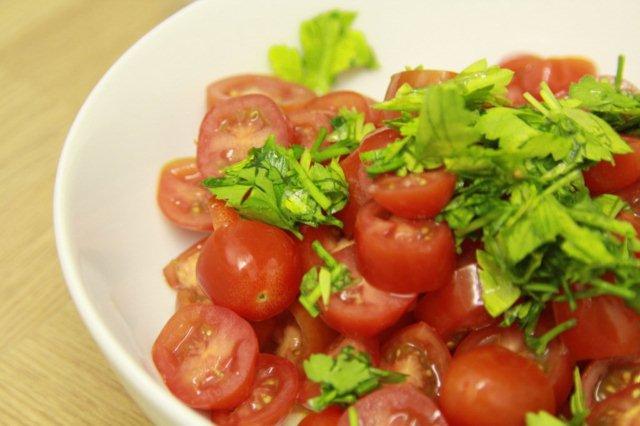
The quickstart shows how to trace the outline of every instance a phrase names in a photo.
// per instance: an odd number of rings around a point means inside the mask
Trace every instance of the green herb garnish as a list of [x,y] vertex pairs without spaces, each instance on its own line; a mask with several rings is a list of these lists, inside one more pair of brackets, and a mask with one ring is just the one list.
[[[326,129],[321,128],[315,141],[311,149],[311,157],[313,161],[322,162],[334,158],[350,154],[357,148],[364,137],[376,129],[372,123],[365,123],[365,119],[364,114],[353,110],[342,108],[337,115],[331,120],[332,132],[327,134]],[[327,147],[321,148],[322,143],[326,141],[330,143]]]
[[560,419],[545,411],[541,411],[537,413],[527,413],[526,418],[526,426],[582,426],[586,424],[586,420],[589,414],[589,411],[586,405],[583,386],[582,385],[579,369],[575,367],[574,374],[574,381],[575,387],[574,392],[570,399],[570,406],[572,418],[568,420]]

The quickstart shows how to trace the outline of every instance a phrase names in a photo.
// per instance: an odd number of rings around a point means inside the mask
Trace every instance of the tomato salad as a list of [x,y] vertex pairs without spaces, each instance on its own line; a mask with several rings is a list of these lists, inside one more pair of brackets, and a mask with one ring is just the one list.
[[[159,176],[158,203],[165,216],[178,227],[208,233],[164,267],[165,280],[177,291],[176,309],[153,345],[153,361],[170,391],[189,406],[207,412],[220,425],[276,425],[295,412],[304,417],[300,425],[640,425],[640,156],[640,94],[622,78],[623,58],[614,77],[597,76],[594,64],[583,58],[546,58],[530,55],[511,57],[497,67],[480,60],[461,72],[415,68],[393,74],[382,103],[354,91],[328,91],[336,75],[345,70],[336,65],[328,75],[314,68],[312,47],[303,43],[303,52],[277,45],[268,53],[276,75],[237,75],[213,82],[206,89],[208,111],[200,124],[196,157],[169,161]],[[329,38],[327,24],[342,25],[337,41],[341,55],[354,46],[350,62],[355,67],[375,67],[375,57],[361,34],[351,28],[354,14],[333,10],[303,23],[300,33]]]

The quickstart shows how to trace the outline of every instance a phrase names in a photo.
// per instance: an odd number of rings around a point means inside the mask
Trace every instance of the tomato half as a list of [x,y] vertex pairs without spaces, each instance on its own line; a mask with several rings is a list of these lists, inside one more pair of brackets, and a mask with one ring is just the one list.
[[640,357],[628,357],[626,358],[612,358],[594,361],[588,365],[582,376],[582,381],[585,397],[586,405],[590,408],[594,405],[601,402],[626,388],[635,384],[640,384]]
[[616,192],[615,194],[627,202],[630,206],[633,211],[638,215],[640,215],[640,180],[628,187]]
[[216,230],[203,245],[201,254],[197,264],[197,275],[203,289],[215,304],[227,307],[247,319],[254,321],[261,321],[283,312],[296,298],[302,273],[299,255],[294,241],[287,233],[278,228],[257,221],[239,220],[232,225]]
[[359,210],[357,217],[355,235],[358,268],[369,283],[382,290],[399,293],[414,293],[436,290],[451,281],[455,263],[455,250],[452,232],[445,223],[438,223],[432,220],[413,220],[401,218],[392,215],[374,202],[371,202]]
[[302,263],[303,271],[307,271],[314,266],[318,266],[323,264],[322,260],[318,257],[315,251],[312,247],[314,241],[319,241],[326,250],[330,252],[334,250],[340,241],[340,232],[339,228],[331,226],[324,226],[314,227],[306,225],[302,225],[299,230],[303,236],[302,240],[298,240],[298,246]]
[[337,426],[340,418],[342,416],[343,410],[336,406],[331,406],[326,409],[318,413],[311,413],[302,420],[298,426]]
[[587,423],[591,426],[640,426],[640,384],[636,384],[614,395],[602,402],[596,405],[587,419]]
[[428,396],[435,399],[440,395],[442,380],[451,360],[451,356],[445,344],[432,328],[423,322],[418,322],[399,331],[382,347],[382,368],[399,372],[408,375],[406,382],[414,386]]
[[384,100],[388,100],[394,98],[398,90],[402,85],[407,84],[413,88],[420,88],[435,84],[439,84],[456,76],[458,74],[451,71],[423,69],[417,69],[413,70],[408,70],[393,74],[387,89]]
[[327,111],[317,110],[303,108],[292,111],[287,114],[293,130],[294,142],[299,145],[303,146],[310,149],[316,139],[321,128],[324,128],[329,134],[332,130],[331,119],[333,114]]
[[315,98],[315,93],[304,86],[297,84],[284,81],[274,76],[245,74],[230,77],[213,82],[207,88],[207,108],[208,110],[231,98],[251,94],[257,94],[266,95],[282,108],[286,110],[298,107],[312,99]]
[[268,136],[273,135],[278,143],[288,147],[290,143],[290,131],[288,122],[281,109],[269,98],[263,95],[255,94],[230,98],[220,103],[206,114],[200,127],[197,151],[197,165],[203,176],[220,176],[224,168],[245,158],[251,148],[263,146]]
[[614,164],[604,161],[600,162],[583,172],[586,184],[593,195],[612,192],[621,190],[632,184],[640,179],[640,139],[623,135],[623,138],[633,150],[631,153],[614,155]]
[[374,336],[395,323],[404,313],[416,299],[416,295],[404,295],[392,294],[378,289],[370,285],[359,273],[356,267],[355,250],[354,245],[350,245],[333,254],[336,260],[346,265],[350,270],[354,284],[339,292],[333,293],[327,306],[321,303],[321,317],[329,326],[347,336],[364,337]]
[[[358,416],[359,426],[379,426],[383,425],[404,426],[422,425],[427,426],[447,426],[447,422],[434,402],[428,397],[409,384],[400,384],[382,388],[360,399],[354,406]],[[348,413],[344,412],[338,424],[340,426],[350,426]]]
[[360,94],[353,91],[340,90],[338,91],[334,91],[314,99],[305,104],[304,108],[312,110],[323,111],[327,111],[333,116],[337,115],[342,108],[355,110],[364,114],[365,122],[372,122],[373,118],[367,98]]
[[452,424],[462,426],[510,426],[523,424],[525,413],[543,410],[551,413],[555,412],[554,394],[550,382],[534,362],[499,346],[488,345],[454,356],[445,377],[440,400],[440,406],[445,416]]
[[177,257],[169,262],[163,269],[164,276],[168,284],[175,289],[191,289],[200,290],[196,275],[196,264],[203,246],[207,238],[207,236],[192,245],[184,251]]
[[454,192],[456,181],[455,175],[443,170],[433,170],[401,177],[394,175],[384,176],[377,178],[369,189],[374,200],[386,209],[398,216],[412,219],[427,218],[433,218],[447,205]]
[[233,208],[227,205],[225,201],[217,199],[215,196],[211,196],[209,204],[209,208],[212,225],[214,230],[234,224],[240,217],[238,212]]
[[211,418],[215,423],[222,426],[231,425],[253,425],[258,426],[276,424],[290,412],[294,404],[299,387],[299,377],[296,367],[289,361],[283,358],[269,354],[260,354],[258,358],[256,376],[253,383],[253,388],[249,397],[230,412],[213,412]]
[[192,407],[202,409],[232,409],[249,395],[255,372],[258,350],[258,343],[252,328],[246,321],[229,309],[209,304],[191,304],[181,309],[172,316],[161,331],[153,346],[152,357],[155,365],[167,386],[173,394]]
[[594,359],[600,359],[619,356],[628,356],[640,353],[640,316],[627,306],[622,299],[612,296],[601,296],[593,298],[582,299],[577,302],[577,308],[573,313],[566,302],[554,302],[553,307],[555,318],[558,324],[573,318],[577,320],[577,325],[561,334],[560,337],[569,350],[576,361]]
[[158,185],[157,200],[159,206],[164,215],[175,224],[182,228],[199,231],[212,231],[212,226],[208,208],[211,195],[209,191],[200,184],[204,177],[198,171],[194,158],[180,158],[172,161],[164,165],[161,172]]

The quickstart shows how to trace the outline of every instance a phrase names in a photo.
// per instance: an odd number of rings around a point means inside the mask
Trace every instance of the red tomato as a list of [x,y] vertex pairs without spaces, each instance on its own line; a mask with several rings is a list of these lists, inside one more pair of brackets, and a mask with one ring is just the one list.
[[283,358],[268,354],[259,354],[258,359],[256,376],[250,396],[231,412],[213,412],[211,418],[217,424],[222,426],[231,425],[253,425],[258,426],[276,424],[288,414],[294,405],[299,386],[299,378],[297,369],[291,362]]
[[254,94],[231,98],[220,103],[206,114],[202,122],[198,139],[197,158],[198,169],[205,176],[220,176],[224,168],[245,158],[251,148],[263,146],[268,136],[273,135],[278,143],[288,147],[290,143],[290,129],[286,118],[280,108],[269,98],[263,95]]
[[167,218],[180,227],[191,230],[202,231],[209,231],[213,230],[209,214],[208,205],[211,195],[209,191],[200,184],[204,177],[199,173],[193,158],[184,158],[174,160],[164,165],[160,176],[157,195],[157,201],[161,210]]
[[196,264],[201,252],[203,245],[207,237],[201,239],[188,248],[177,257],[169,262],[163,269],[163,273],[168,284],[175,289],[192,289],[201,291],[196,275]]
[[321,128],[325,128],[328,134],[332,131],[331,119],[333,114],[327,111],[315,110],[303,108],[292,111],[288,115],[289,120],[293,129],[295,143],[310,149],[316,139]]
[[616,394],[597,404],[593,409],[587,420],[588,424],[594,426],[640,426],[640,384],[636,384]]
[[364,337],[370,337],[393,325],[403,314],[415,300],[416,295],[398,295],[379,290],[372,286],[360,276],[356,267],[355,246],[351,245],[333,254],[336,259],[346,265],[350,270],[354,284],[339,292],[333,293],[327,306],[321,303],[321,317],[329,326],[347,336]]
[[399,293],[413,293],[436,290],[449,282],[453,273],[455,262],[455,246],[451,230],[445,223],[437,223],[432,220],[410,220],[394,216],[375,203],[371,202],[358,211],[355,234],[358,268],[369,283],[382,290]]
[[322,244],[324,248],[330,252],[334,250],[338,244],[340,239],[340,231],[338,228],[331,226],[324,226],[314,227],[306,225],[301,225],[300,230],[304,238],[298,242],[299,251],[302,262],[303,271],[308,271],[311,267],[322,265],[323,263],[312,247],[313,242],[317,240]]
[[300,423],[299,426],[337,426],[340,418],[343,412],[343,410],[338,407],[334,406],[330,406],[330,407],[318,413],[311,413],[304,418]]
[[584,178],[586,184],[593,195],[618,191],[627,187],[640,179],[640,139],[627,136],[622,137],[629,145],[633,149],[632,153],[621,155],[614,155],[615,164],[603,161],[584,171]]
[[578,300],[576,310],[572,313],[567,303],[554,302],[553,307],[556,322],[559,324],[573,318],[577,319],[577,326],[561,334],[560,337],[576,361],[592,359],[600,359],[618,356],[628,356],[640,353],[640,316],[627,306],[622,299],[612,296],[601,296],[593,298]]
[[451,356],[445,344],[432,328],[423,322],[418,322],[399,331],[383,346],[382,368],[399,372],[408,376],[405,382],[411,384],[431,398],[437,398],[440,394],[443,377],[450,364]]
[[582,381],[585,397],[586,406],[590,408],[615,394],[632,385],[640,383],[640,357],[615,358],[594,361],[589,364],[582,376]]
[[207,108],[208,110],[231,98],[251,94],[257,94],[266,95],[282,108],[286,110],[297,107],[307,102],[315,97],[314,92],[304,86],[289,82],[284,81],[276,77],[264,75],[254,75],[248,74],[234,76],[213,82],[207,88]]
[[314,99],[305,104],[304,108],[319,111],[328,111],[333,116],[337,115],[342,108],[353,109],[364,114],[365,122],[373,122],[374,118],[369,107],[369,102],[365,97],[358,93],[351,91],[334,91]]
[[[385,425],[402,426],[411,426],[415,425],[428,426],[447,426],[447,422],[438,408],[431,399],[411,386],[406,384],[397,385],[384,387],[360,399],[354,406],[358,416],[359,426],[381,426]],[[345,412],[340,419],[338,426],[350,426],[348,412]]]
[[635,229],[637,234],[640,235],[640,212],[632,212],[624,211],[619,214],[617,218],[620,220],[626,221],[630,223],[634,228]]
[[249,324],[231,310],[218,306],[203,304],[193,304],[185,307],[174,314],[161,331],[153,346],[152,353],[154,363],[170,391],[189,406],[200,409],[232,409],[249,395],[255,372],[258,349],[258,343],[255,335]]
[[361,352],[365,352],[370,355],[373,365],[376,366],[380,363],[380,349],[378,340],[375,338],[368,338],[364,339],[339,336],[329,347],[326,352],[328,355],[335,356],[339,354],[344,347],[350,346]]
[[636,215],[640,215],[640,180],[634,184],[620,191],[617,191],[615,194],[630,204],[631,209],[634,211]]
[[445,207],[451,198],[455,188],[456,176],[443,170],[434,170],[416,174],[412,174],[402,177],[394,175],[383,176],[376,179],[369,189],[374,200],[386,209],[398,216],[412,219],[425,218],[433,218]]
[[353,235],[357,213],[364,204],[372,198],[368,188],[373,184],[373,180],[366,174],[366,169],[360,158],[360,154],[365,152],[379,149],[398,139],[400,137],[399,133],[395,130],[387,128],[382,128],[373,132],[365,137],[358,148],[348,156],[340,162],[342,168],[349,186],[349,198],[345,207],[335,216],[344,222],[343,232],[349,237]]
[[226,202],[222,200],[219,200],[213,196],[210,199],[209,208],[212,224],[214,230],[224,227],[228,226],[236,222],[240,217],[238,212],[234,208],[227,206]]
[[203,289],[215,304],[227,307],[249,320],[258,321],[273,317],[286,309],[296,298],[302,273],[299,255],[294,242],[288,234],[278,228],[256,221],[238,220],[235,224],[216,230],[204,244],[197,266],[197,275]]
[[476,348],[471,351],[455,356],[444,378],[442,393],[439,402],[445,416],[452,424],[462,426],[509,426],[524,424],[525,413],[543,410],[551,413],[555,412],[554,394],[548,379],[534,362],[499,346],[489,345]]
[[176,295],[175,310],[177,311],[186,306],[191,304],[198,303],[210,304],[211,302],[207,296],[203,294],[201,290],[187,289],[177,289]]
[[455,77],[458,73],[442,70],[416,69],[414,70],[408,70],[393,74],[386,92],[384,100],[388,100],[394,98],[398,90],[402,85],[407,84],[413,88],[420,88],[431,85],[438,84]]

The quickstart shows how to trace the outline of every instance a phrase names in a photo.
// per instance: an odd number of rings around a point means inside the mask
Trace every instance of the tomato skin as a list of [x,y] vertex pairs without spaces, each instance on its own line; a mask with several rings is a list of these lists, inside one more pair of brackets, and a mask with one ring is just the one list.
[[370,188],[373,200],[397,216],[412,219],[433,218],[445,207],[452,197],[455,188],[456,176],[443,170],[434,170],[415,174],[410,174],[403,177],[393,175],[378,177]]
[[[232,409],[249,395],[255,371],[258,352],[258,344],[255,334],[247,322],[229,309],[209,304],[191,304],[181,309],[172,316],[161,331],[152,348],[152,357],[155,365],[167,386],[173,394],[192,407],[202,409]],[[218,365],[223,365],[222,371],[218,370]]]
[[305,272],[315,266],[319,266],[323,264],[322,260],[318,256],[314,249],[313,251],[312,245],[315,240],[319,241],[327,251],[332,252],[337,245],[340,239],[340,229],[335,227],[322,225],[318,227],[314,227],[306,225],[302,225],[299,229],[304,238],[297,242],[302,263],[302,267]]
[[586,407],[591,408],[596,404],[600,403],[615,394],[620,392],[626,388],[635,384],[640,383],[640,356],[635,357],[617,358],[612,358],[601,360],[597,360],[590,363],[582,374],[582,382],[584,391]]
[[575,361],[634,355],[640,353],[640,316],[624,304],[622,299],[612,296],[600,296],[577,301],[577,308],[573,313],[566,302],[553,302],[553,308],[555,319],[558,324],[573,318],[577,320],[577,325],[561,334],[560,337],[569,350]]
[[618,196],[628,203],[636,215],[640,215],[640,180],[626,188],[615,193]]
[[374,120],[367,98],[357,92],[344,90],[337,90],[311,100],[303,107],[310,110],[327,111],[332,117],[339,114],[340,109],[344,108],[348,109],[352,109],[364,114],[365,122],[373,122]]
[[300,258],[294,242],[288,234],[278,228],[256,221],[240,220],[233,225],[221,228],[214,232],[204,244],[197,266],[197,275],[203,289],[214,303],[231,309],[245,318],[254,321],[261,321],[272,317],[284,311],[296,299],[299,284],[302,274]]
[[455,262],[455,251],[452,233],[446,223],[437,223],[432,220],[410,220],[392,216],[376,203],[370,202],[358,211],[355,234],[358,268],[364,277],[374,286],[382,290],[397,293],[413,293],[436,290],[449,282],[453,273]]
[[583,172],[586,185],[593,195],[618,191],[627,187],[640,179],[640,139],[627,136],[622,137],[627,142],[634,152],[626,154],[618,154],[614,155],[615,165],[604,161],[600,162]]
[[640,384],[635,384],[597,404],[593,408],[587,420],[587,424],[594,426],[636,426],[640,425]]
[[331,406],[318,413],[311,413],[304,418],[300,423],[299,426],[337,426],[340,418],[343,412],[343,410],[336,406]]
[[[360,399],[354,406],[358,414],[359,426],[380,426],[384,425],[405,426],[415,425],[428,426],[447,426],[447,422],[434,402],[428,397],[409,384],[399,384],[398,385],[386,386]],[[350,426],[348,412],[345,411],[337,425],[341,426]]]
[[442,392],[439,402],[445,416],[451,424],[458,426],[503,426],[522,425],[526,412],[536,412],[544,410],[554,414],[555,406],[553,391],[548,380],[534,362],[499,346],[489,345],[476,348],[471,351],[455,356],[445,376]]
[[333,130],[331,123],[332,113],[327,111],[307,109],[302,108],[293,111],[287,114],[293,130],[293,141],[297,144],[307,148],[311,148],[316,139],[321,128],[325,128],[328,134]]
[[269,354],[259,354],[257,364],[256,378],[254,381],[251,395],[231,412],[213,412],[211,418],[217,424],[222,426],[241,425],[251,425],[260,426],[270,424],[276,424],[288,414],[294,405],[300,382],[297,369],[291,362],[283,358]]
[[209,216],[208,205],[211,193],[200,184],[204,177],[199,172],[193,158],[179,158],[171,161],[163,166],[159,180],[157,194],[157,202],[164,215],[176,225],[185,229],[197,231],[209,231],[213,229]]
[[296,108],[314,98],[315,96],[314,92],[304,86],[282,80],[276,77],[265,75],[246,74],[233,76],[216,81],[207,86],[207,109],[210,110],[228,99],[239,96],[250,94],[259,94],[266,95],[282,108],[286,110]]
[[273,135],[278,143],[284,146],[289,146],[291,138],[289,124],[281,109],[269,98],[263,95],[254,94],[230,98],[220,103],[206,114],[201,124],[198,138],[197,155],[197,166],[204,177],[212,176],[217,177],[222,175],[222,169],[245,158],[251,148],[263,146],[268,136]]
[[227,205],[225,201],[217,199],[215,196],[211,196],[209,204],[209,209],[212,225],[214,230],[231,225],[237,222],[240,217],[238,212],[233,208]]
[[442,379],[448,368],[451,361],[451,356],[445,344],[432,328],[423,322],[418,322],[399,331],[383,346],[382,369],[396,371],[408,375],[405,383],[411,384],[431,398],[437,398],[440,394],[442,383]]
[[457,73],[450,71],[442,70],[420,69],[413,70],[408,70],[392,74],[384,99],[387,100],[394,98],[398,90],[402,85],[407,84],[414,88],[420,88],[440,83],[455,77]]

